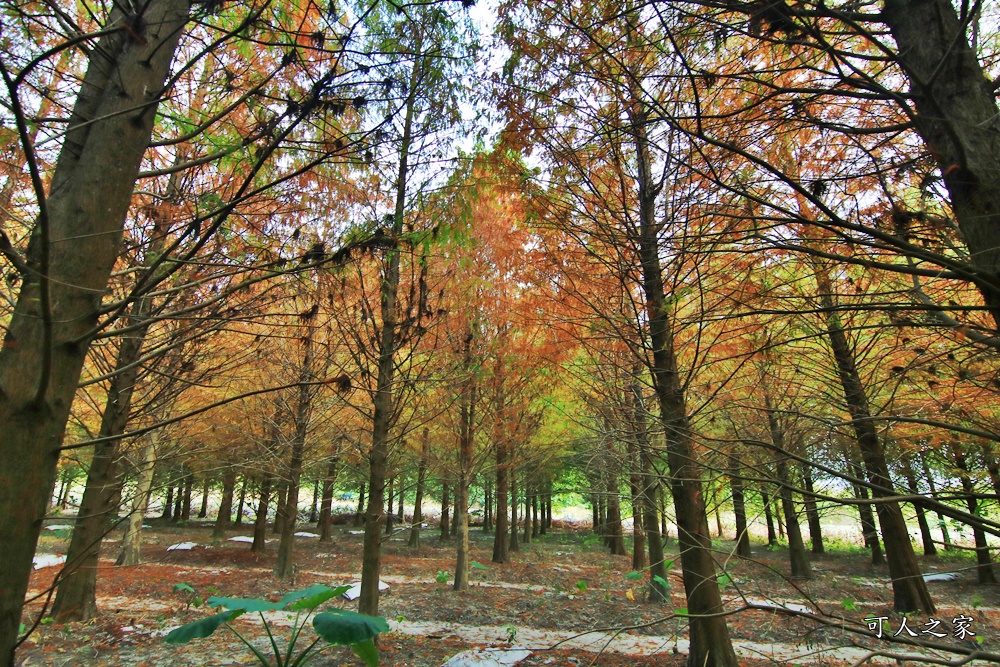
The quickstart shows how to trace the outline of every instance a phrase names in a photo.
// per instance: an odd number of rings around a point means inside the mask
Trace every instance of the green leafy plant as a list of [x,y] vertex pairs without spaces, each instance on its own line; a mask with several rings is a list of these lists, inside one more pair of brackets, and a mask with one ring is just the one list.
[[449,574],[442,570],[438,570],[435,579],[437,583],[442,584],[446,584],[449,578]]
[[856,604],[853,599],[846,598],[840,603],[845,611],[856,611]]
[[586,592],[587,588],[587,583],[583,580],[578,580],[577,584],[576,585],[577,589],[582,592]]
[[981,594],[977,593],[970,598],[970,603],[973,609],[977,609],[984,603],[984,598]]
[[474,560],[470,562],[471,567],[475,569],[485,570],[489,569],[487,567],[481,563],[477,561]]
[[644,576],[642,572],[638,571],[632,571],[625,574],[624,577],[626,580],[633,581],[641,580]]
[[[184,644],[196,638],[208,637],[224,625],[242,641],[264,667],[303,667],[322,649],[320,642],[324,639],[328,644],[349,646],[370,667],[378,667],[379,657],[373,640],[379,633],[388,631],[388,625],[383,617],[375,617],[337,609],[313,615],[318,606],[350,590],[348,586],[332,588],[322,585],[316,585],[309,588],[288,593],[276,603],[261,599],[249,599],[210,597],[205,604],[210,607],[227,610],[175,628],[164,639],[169,644]],[[274,655],[273,661],[250,643],[231,623],[245,613],[259,613]],[[282,650],[264,614],[267,610],[296,612],[287,646]],[[317,637],[296,655],[295,648],[310,617]]]
[[505,627],[506,639],[507,643],[513,644],[515,640],[517,633],[517,629],[512,625],[508,625]]

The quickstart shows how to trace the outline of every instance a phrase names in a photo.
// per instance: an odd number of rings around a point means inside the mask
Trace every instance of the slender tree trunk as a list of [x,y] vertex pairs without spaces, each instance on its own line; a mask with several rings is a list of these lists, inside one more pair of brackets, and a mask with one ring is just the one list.
[[338,471],[339,457],[334,457],[329,462],[322,486],[322,494],[317,527],[320,535],[319,542],[330,542],[332,539],[332,504],[334,487]]
[[142,526],[148,503],[156,459],[156,431],[144,436],[144,444],[142,452],[142,462],[139,468],[135,494],[132,500],[131,511],[125,533],[122,540],[121,550],[116,561],[116,565],[132,566],[141,563],[141,548]]
[[[924,556],[935,556],[937,553],[926,517],[925,511],[923,507],[920,503],[913,503],[921,535],[924,552]],[[912,467],[911,456],[907,454],[901,458],[903,475],[906,480],[909,492],[916,495],[920,493],[915,473]]]
[[[394,247],[386,253],[380,297],[382,325],[380,335],[378,365],[373,410],[372,444],[369,456],[368,504],[366,513],[359,612],[370,615],[378,614],[381,557],[381,532],[384,520],[385,484],[390,447],[389,434],[393,411],[393,397],[392,393],[397,341],[397,295],[400,279],[400,250]],[[412,67],[405,108],[396,181],[395,205],[391,230],[392,239],[402,235],[409,173],[408,164],[416,102],[416,96],[421,76],[419,58]]]
[[364,481],[359,483],[358,499],[358,506],[355,515],[354,526],[357,527],[363,525],[366,494],[366,486]]
[[[979,584],[996,584],[997,580],[993,571],[993,566],[985,533],[979,525],[971,524],[973,529],[977,564],[977,579]],[[960,472],[960,478],[966,497],[966,502],[970,515],[979,516],[978,500],[975,496],[975,489],[970,477],[966,457],[960,443],[953,442],[951,447],[956,467]]]
[[192,501],[193,487],[194,480],[193,475],[189,470],[185,475],[184,482],[183,502],[180,519],[183,521],[190,521]]
[[[540,533],[539,518],[539,497],[537,492],[538,488],[536,484],[535,491],[531,497],[531,521],[532,527],[530,536],[534,539],[538,537]],[[620,510],[616,505],[618,529],[619,533],[619,537],[621,537],[621,521]],[[609,517],[611,509],[609,504]]]
[[242,526],[244,517],[247,490],[248,478],[245,474],[241,476],[239,497],[234,525],[237,526]]
[[472,358],[471,345],[474,336],[470,331],[465,337],[465,370],[469,375],[462,390],[460,401],[459,472],[456,492],[454,521],[458,529],[457,550],[454,583],[454,590],[460,591],[469,589],[469,491],[472,478],[473,450],[476,397],[476,388],[472,375]]
[[449,486],[447,481],[442,482],[441,501],[441,512],[439,525],[440,531],[440,541],[447,541],[451,535],[449,518],[450,508]]
[[172,515],[172,520],[175,524],[181,520],[183,505],[183,484],[179,484],[175,490],[175,501]]
[[493,514],[493,487],[491,482],[488,477],[484,479],[483,524],[483,533],[487,534],[491,532],[493,528],[494,519]]
[[199,511],[197,517],[200,518],[206,518],[208,509],[208,499],[211,481],[207,476],[203,483],[201,502]]
[[776,466],[780,497],[785,520],[788,539],[791,575],[793,579],[812,579],[812,574],[808,556],[802,538],[793,500],[789,477],[786,450],[783,429],[772,406],[771,396],[765,390],[764,395],[771,438],[777,457]]
[[750,545],[746,513],[744,491],[744,481],[739,472],[740,466],[739,462],[734,456],[730,456],[730,483],[735,520],[736,538],[736,556],[743,558],[750,558],[752,554]]
[[670,598],[669,588],[663,583],[667,581],[667,575],[663,545],[657,517],[655,493],[657,483],[648,436],[649,431],[646,419],[646,410],[638,381],[634,381],[630,391],[632,403],[632,432],[639,461],[639,488],[640,512],[649,553],[648,587],[647,600],[654,602],[669,602]]
[[164,510],[160,518],[163,520],[171,520],[173,516],[174,494],[174,488],[172,480],[172,472],[167,472],[167,479],[166,496],[164,504]]
[[509,468],[508,470],[506,440],[501,436],[494,444],[494,449],[496,460],[496,527],[494,535],[492,562],[497,563],[510,563],[509,536],[508,506],[509,500],[508,491]]
[[230,527],[236,478],[236,470],[231,466],[227,466],[223,473],[223,489],[219,512],[213,528],[212,536],[215,538],[224,538],[226,530]]
[[643,571],[647,566],[645,533],[643,524],[642,509],[642,479],[640,463],[636,445],[630,437],[628,444],[629,468],[629,483],[632,512],[633,540],[632,567],[633,571]]
[[866,392],[857,369],[853,353],[836,311],[831,284],[824,270],[820,269],[816,274],[821,305],[826,311],[827,333],[836,363],[852,425],[862,456],[869,481],[873,486],[873,495],[881,501],[876,506],[894,593],[894,609],[898,612],[924,611],[929,614],[935,614],[935,608],[921,573],[898,502],[887,500],[895,495],[883,448],[872,420]]
[[989,477],[998,501],[1000,501],[1000,467],[991,444],[985,441],[980,443],[980,447]]
[[[0,461],[5,462],[0,478],[0,548],[0,664],[11,667],[36,546],[56,474],[65,427],[106,288],[121,247],[120,242],[141,160],[149,143],[160,93],[168,76],[173,55],[188,18],[189,4],[184,0],[150,0],[127,18],[123,9],[112,9],[101,38],[87,50],[88,64],[72,114],[66,124],[63,144],[49,188],[49,197],[32,233],[26,259],[30,271],[22,276],[16,305],[9,319],[0,356],[0,420],[5,434],[0,439]],[[117,27],[126,23],[137,26],[139,40]]]
[[773,515],[771,507],[771,499],[768,493],[762,487],[760,490],[766,521],[768,537],[768,546],[773,546],[777,544],[778,538],[776,534]]
[[512,469],[508,469],[508,480],[510,491],[510,508],[511,512],[510,523],[509,548],[509,552],[516,552],[520,551],[520,543],[518,529],[518,491],[516,471]]
[[269,473],[265,473],[260,483],[260,491],[257,510],[254,523],[253,540],[250,551],[260,553],[266,551],[266,544],[268,521],[268,511],[273,480],[273,475]]
[[[608,544],[611,555],[627,555],[624,543],[624,533],[621,516],[617,474],[609,474],[607,482],[608,512]],[[537,508],[536,503],[533,507],[533,525],[535,522]]]
[[392,525],[394,518],[393,507],[395,482],[397,478],[393,477],[387,481],[386,489],[387,497],[386,503],[387,503],[386,515],[387,519],[385,525],[384,533],[387,535],[391,535],[392,531]]
[[530,482],[527,478],[525,481],[525,490],[523,512],[524,526],[522,543],[526,544],[530,543],[531,539],[530,501],[530,497],[531,489]]
[[275,517],[271,529],[272,534],[281,534],[282,530],[282,523],[285,517],[285,507],[288,494],[288,485],[287,480],[283,476],[279,481],[277,493],[277,500]]
[[421,452],[418,467],[417,483],[415,493],[413,518],[408,543],[409,548],[418,548],[423,515],[422,505],[426,482],[426,474],[429,458],[429,429],[424,427],[421,438]]
[[821,522],[816,500],[814,485],[810,466],[804,463],[800,463],[799,468],[804,488],[806,492],[803,496],[803,501],[810,533],[811,545],[811,552],[818,554],[824,553]]
[[[921,451],[920,456],[921,463],[928,485],[931,497],[937,500],[937,494],[932,474],[929,467],[925,451]],[[937,514],[938,518],[938,525],[942,533],[942,539],[945,551],[951,551],[953,548],[945,519],[942,513],[938,510]]]

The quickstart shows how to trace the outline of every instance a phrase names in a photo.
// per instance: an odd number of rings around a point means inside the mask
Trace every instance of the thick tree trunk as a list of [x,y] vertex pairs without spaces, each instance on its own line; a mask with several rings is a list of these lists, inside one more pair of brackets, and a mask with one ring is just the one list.
[[144,436],[145,443],[142,452],[142,458],[137,477],[135,494],[132,500],[131,510],[116,565],[130,566],[137,565],[141,562],[141,548],[142,526],[147,507],[151,489],[156,458],[156,431]]
[[994,84],[986,75],[967,37],[968,23],[959,17],[955,5],[949,0],[885,0],[881,17],[889,28],[898,48],[897,57],[910,84],[909,97],[914,125],[935,158],[950,196],[952,210],[964,241],[969,249],[969,260],[982,276],[976,282],[996,323],[1000,325],[1000,222],[1000,109],[997,104]]
[[851,421],[874,496],[882,501],[876,505],[890,573],[893,582],[894,608],[897,612],[923,611],[929,614],[935,613],[934,605],[922,576],[898,502],[886,500],[895,495],[883,447],[872,420],[866,393],[855,363],[854,355],[835,309],[831,284],[825,270],[819,269],[816,274],[821,305],[826,311],[827,333],[839,375]]
[[226,530],[230,527],[236,478],[236,469],[230,466],[223,471],[223,487],[220,508],[213,529],[212,538],[224,538]]
[[[188,19],[189,5],[186,0],[150,0],[129,17],[119,8],[112,9],[104,34],[88,51],[88,67],[70,117],[45,206],[32,233],[26,260],[31,272],[22,276],[21,288],[0,351],[0,420],[5,434],[0,440],[0,460],[5,461],[0,482],[0,636],[0,664],[12,665],[24,598],[32,569],[32,560],[56,473],[64,430],[110,273],[119,253],[121,236],[141,161],[148,146],[159,100],[180,35]],[[119,27],[126,24],[138,26],[138,40]]]
[[322,485],[322,492],[319,515],[317,525],[320,542],[328,542],[332,540],[332,503],[334,487],[338,471],[339,458],[335,457],[330,460]]
[[273,475],[265,472],[260,482],[260,487],[257,511],[255,518],[253,534],[253,541],[251,545],[251,551],[259,553],[266,551],[267,532],[268,524],[268,511],[272,485]]

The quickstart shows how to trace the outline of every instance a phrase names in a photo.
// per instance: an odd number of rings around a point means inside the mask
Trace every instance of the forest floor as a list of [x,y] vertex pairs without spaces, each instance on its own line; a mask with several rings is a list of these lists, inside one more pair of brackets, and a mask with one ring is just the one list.
[[[479,647],[525,647],[533,653],[520,666],[683,666],[688,624],[673,613],[685,606],[676,541],[669,543],[671,604],[645,603],[643,582],[630,578],[631,556],[611,556],[589,530],[562,526],[513,552],[511,565],[491,564],[492,537],[475,528],[471,531],[471,558],[486,567],[472,569],[472,588],[462,593],[451,589],[455,558],[455,543],[439,541],[437,530],[425,529],[418,549],[407,548],[405,530],[383,543],[382,580],[391,587],[381,598],[380,609],[393,630],[379,638],[382,666],[436,667],[463,650]],[[215,612],[189,604],[191,593],[173,591],[175,584],[186,583],[200,596],[279,598],[282,593],[320,583],[333,586],[360,581],[362,537],[356,528],[337,525],[333,544],[308,537],[297,538],[295,581],[280,581],[271,574],[277,547],[276,534],[264,554],[251,554],[248,543],[212,539],[210,525],[153,525],[144,532],[143,565],[122,568],[102,559],[98,582],[99,617],[89,622],[57,625],[44,619],[18,653],[20,666],[209,666],[257,664],[228,630],[181,646],[165,645],[162,637],[172,628]],[[954,551],[921,561],[926,573],[956,572],[957,579],[928,583],[941,625],[932,629],[927,615],[911,614],[906,622],[926,647],[903,646],[888,640],[900,627],[901,617],[891,611],[892,593],[886,568],[872,568],[867,553],[837,540],[827,554],[813,556],[813,581],[787,581],[787,550],[756,544],[751,562],[729,557],[733,542],[717,539],[718,557],[728,573],[723,592],[727,612],[753,605],[777,609],[746,609],[729,617],[729,628],[742,665],[859,665],[871,652],[961,658],[942,649],[951,646],[1000,653],[1000,587],[977,586],[971,559]],[[29,595],[41,596],[27,606],[25,623],[32,624],[43,610],[44,593],[60,568],[55,566],[35,570]],[[312,664],[320,667],[363,665],[347,648],[330,647]],[[234,622],[239,631],[261,647],[267,644],[262,623],[248,615]],[[47,531],[38,552],[65,553],[69,531]],[[882,640],[849,631],[867,629],[866,618],[886,617]],[[971,617],[968,627],[976,636],[955,637],[955,617]],[[286,632],[290,620],[277,613],[269,621]],[[250,526],[231,530],[226,537],[248,536]],[[187,550],[167,550],[182,541],[199,545]],[[107,555],[115,555],[115,535],[105,543]],[[897,664],[883,656],[865,664]],[[336,605],[355,610],[357,602],[339,601]],[[943,638],[921,633],[925,630],[947,634]]]

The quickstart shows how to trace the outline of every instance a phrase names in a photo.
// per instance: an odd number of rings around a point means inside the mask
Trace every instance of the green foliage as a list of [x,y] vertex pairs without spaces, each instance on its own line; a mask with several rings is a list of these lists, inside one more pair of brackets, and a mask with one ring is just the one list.
[[473,560],[470,564],[472,568],[477,569],[484,570],[488,570],[487,566],[486,566],[482,564],[477,561]]
[[846,598],[841,602],[841,605],[845,611],[856,611],[856,604],[852,599]]
[[[333,588],[322,585],[315,585],[308,588],[288,593],[277,602],[258,599],[211,597],[206,602],[207,606],[227,609],[209,617],[180,626],[166,635],[165,642],[171,644],[183,644],[197,638],[208,637],[221,627],[226,626],[238,637],[264,667],[301,667],[314,657],[322,639],[329,644],[349,646],[370,667],[377,667],[379,663],[378,653],[373,641],[375,636],[389,629],[384,618],[368,616],[345,610],[333,610],[317,614],[313,618],[312,623],[318,637],[296,655],[295,647],[307,622],[319,606],[349,590],[348,586]],[[244,613],[259,613],[274,655],[273,661],[244,638],[230,623]],[[265,616],[264,611],[279,611],[296,612],[288,641],[284,651],[280,647]],[[177,584],[174,588],[175,592],[196,593],[188,584]]]
[[442,584],[447,584],[450,574],[442,570],[438,570],[435,579],[437,583]]
[[652,576],[653,581],[661,586],[665,589],[669,589],[670,585],[668,581],[659,575]]
[[642,572],[636,571],[631,571],[624,575],[625,579],[632,581],[642,580],[644,576]]
[[576,585],[578,590],[582,592],[586,592],[587,588],[587,583],[583,580],[578,580],[577,584]]
[[984,603],[984,598],[981,594],[977,593],[970,598],[970,603],[973,609],[977,609]]

